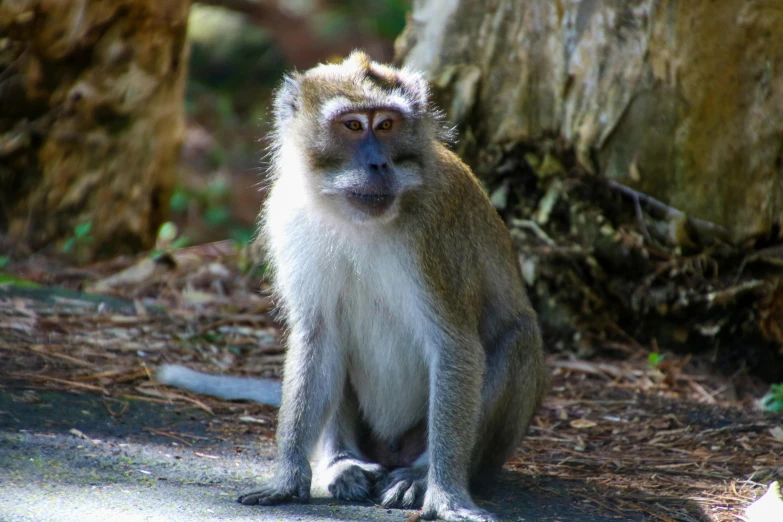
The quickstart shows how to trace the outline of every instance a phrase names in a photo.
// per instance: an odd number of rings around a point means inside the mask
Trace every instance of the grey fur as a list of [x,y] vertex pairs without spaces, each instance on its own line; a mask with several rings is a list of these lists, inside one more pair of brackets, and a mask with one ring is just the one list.
[[160,366],[156,374],[157,381],[163,384],[189,390],[193,392],[212,396],[227,400],[246,400],[268,405],[279,407],[281,399],[281,382],[273,380],[216,375],[212,375],[195,371],[180,365],[165,364]]

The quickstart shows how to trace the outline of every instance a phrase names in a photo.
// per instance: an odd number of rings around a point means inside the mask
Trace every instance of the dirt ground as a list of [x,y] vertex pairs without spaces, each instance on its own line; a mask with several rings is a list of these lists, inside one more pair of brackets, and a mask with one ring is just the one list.
[[[156,385],[150,375],[160,362],[176,362],[214,373],[278,376],[283,356],[280,326],[273,321],[271,302],[252,267],[240,272],[242,254],[226,242],[185,249],[158,259],[138,257],[75,269],[49,259],[32,256],[5,269],[19,279],[0,282],[0,463],[0,520],[237,520],[249,517],[265,520],[405,520],[414,513],[364,505],[345,505],[323,497],[310,505],[257,510],[234,504],[235,495],[271,470],[275,416],[274,408],[194,396]],[[712,374],[706,361],[667,354],[653,367],[644,348],[630,344],[626,353],[613,357],[579,358],[569,349],[548,355],[553,388],[493,495],[481,503],[507,520],[599,520],[734,521],[780,473],[783,432],[780,416],[762,413],[753,406],[762,386],[740,373],[732,377]]]

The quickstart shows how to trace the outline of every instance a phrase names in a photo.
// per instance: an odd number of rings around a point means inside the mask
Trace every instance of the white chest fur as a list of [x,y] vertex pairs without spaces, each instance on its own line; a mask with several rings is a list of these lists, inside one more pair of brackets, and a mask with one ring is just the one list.
[[377,434],[391,441],[426,416],[429,385],[426,343],[428,328],[419,274],[407,248],[382,226],[366,224],[335,223],[304,191],[294,190],[294,181],[279,181],[268,202],[266,229],[276,272],[276,285],[287,305],[299,318],[315,312],[320,317],[346,363],[348,376],[356,390],[365,418]]

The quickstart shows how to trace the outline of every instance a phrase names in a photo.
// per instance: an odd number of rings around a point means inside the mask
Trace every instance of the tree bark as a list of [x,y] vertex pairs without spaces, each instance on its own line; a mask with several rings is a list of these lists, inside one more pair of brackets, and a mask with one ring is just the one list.
[[525,1],[415,0],[412,18],[398,44],[398,56],[405,64],[425,71],[436,87],[450,117],[461,125],[468,141],[463,151],[475,164],[477,154],[515,143],[532,143],[548,137],[558,137],[574,149],[582,166],[651,196],[689,215],[724,227],[733,242],[768,234],[783,221],[783,50],[783,4],[776,0],[717,2],[706,0],[535,0]]
[[91,223],[90,233],[82,236],[79,251],[82,260],[125,252],[134,252],[153,245],[158,225],[164,220],[173,186],[183,130],[182,105],[187,66],[186,30],[189,0],[108,0],[100,2],[85,0],[19,0],[0,3],[0,116],[0,233],[29,244],[34,249],[55,245],[61,247],[80,224]]
[[459,152],[488,185],[492,201],[506,219],[521,256],[523,275],[550,342],[577,340],[584,355],[599,348],[637,352],[643,345],[695,352],[709,349],[713,364],[733,374],[740,361],[752,372],[778,383],[783,365],[783,257],[783,44],[783,3],[775,0],[716,2],[705,0],[416,0],[407,27],[395,44],[398,62],[425,72],[432,84],[437,103],[460,129]]

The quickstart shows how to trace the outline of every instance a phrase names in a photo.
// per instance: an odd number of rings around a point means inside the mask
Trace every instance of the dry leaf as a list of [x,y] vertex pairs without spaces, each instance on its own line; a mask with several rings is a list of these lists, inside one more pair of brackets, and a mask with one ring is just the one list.
[[778,427],[774,427],[769,430],[773,438],[779,442],[783,442],[783,427],[777,426]]
[[597,424],[596,422],[584,419],[576,419],[578,420],[571,421],[570,424],[573,428],[579,429],[583,429],[595,427]]

